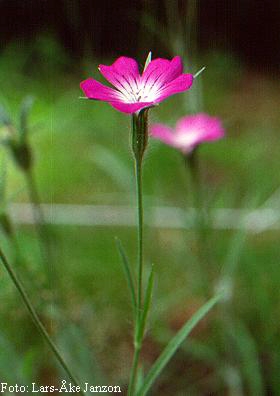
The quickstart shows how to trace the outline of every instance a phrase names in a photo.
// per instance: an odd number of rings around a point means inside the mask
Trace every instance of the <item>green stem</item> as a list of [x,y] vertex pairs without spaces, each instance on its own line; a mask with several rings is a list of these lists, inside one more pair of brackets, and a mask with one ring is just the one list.
[[135,173],[137,197],[138,219],[138,265],[137,288],[137,304],[135,329],[134,340],[134,355],[130,378],[128,393],[129,396],[133,396],[135,393],[135,389],[139,364],[139,361],[142,343],[142,337],[139,341],[139,330],[141,325],[142,313],[142,306],[143,256],[143,210],[142,187],[142,165],[144,153],[147,145],[148,137],[148,133],[147,120],[148,110],[145,110],[132,116],[132,146],[135,162]]
[[129,387],[128,394],[130,396],[134,395],[138,369],[142,340],[138,340],[139,327],[141,322],[142,306],[142,289],[143,267],[143,213],[142,190],[142,158],[135,158],[135,169],[136,183],[137,197],[138,219],[138,257],[137,298],[136,327],[135,325],[135,338],[134,347],[135,347]]
[[44,339],[65,371],[68,375],[70,379],[76,387],[79,387],[79,395],[85,396],[84,392],[80,388],[79,382],[72,373],[68,367],[65,361],[61,355],[58,349],[50,337],[41,321],[34,308],[27,294],[24,289],[23,285],[10,265],[6,257],[0,247],[0,256],[1,260],[9,275],[12,281],[20,294],[25,305],[36,326]]
[[207,246],[208,241],[206,234],[207,220],[205,216],[205,211],[203,199],[203,193],[201,189],[201,185],[199,167],[199,162],[198,149],[196,149],[190,154],[185,156],[185,165],[189,170],[191,179],[191,183],[192,197],[193,201],[192,203],[195,210],[195,228],[197,247],[198,257],[199,263],[198,267],[199,273],[200,283],[202,286],[202,291],[206,291],[207,295],[209,295],[212,287],[209,287],[209,281],[206,270],[210,267],[209,262],[209,257],[210,257]]
[[137,196],[138,218],[138,294],[138,300],[137,304],[138,308],[138,321],[141,315],[142,309],[142,286],[143,264],[143,213],[142,190],[142,159],[136,161],[135,165],[136,171],[136,180]]
[[186,168],[188,168],[191,177],[192,197],[193,201],[192,203],[194,207],[200,211],[202,208],[202,203],[200,187],[200,178],[199,165],[198,150],[196,147],[191,153],[184,156],[185,164]]
[[137,377],[139,362],[141,347],[140,343],[139,345],[135,345],[134,355],[133,360],[131,372],[129,385],[128,392],[128,396],[133,396],[135,393],[135,389]]

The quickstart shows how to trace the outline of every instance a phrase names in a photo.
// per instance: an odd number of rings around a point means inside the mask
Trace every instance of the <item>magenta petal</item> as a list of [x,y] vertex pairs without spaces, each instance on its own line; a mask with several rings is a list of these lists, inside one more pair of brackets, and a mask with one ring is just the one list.
[[160,79],[161,78],[163,84],[165,80],[164,78],[165,74],[169,71],[170,61],[165,59],[159,58],[156,59],[151,61],[142,75],[141,80],[143,84],[144,85],[145,85],[150,82],[151,83]]
[[118,98],[119,93],[113,89],[109,87],[105,86],[97,81],[91,78],[85,80],[80,83],[80,86],[87,98],[108,101],[117,100]]
[[173,58],[170,63],[169,69],[165,76],[165,83],[171,82],[173,80],[180,76],[183,72],[183,66],[182,59],[178,56],[177,56]]
[[225,133],[222,123],[220,119],[216,117],[211,117],[207,115],[203,115],[205,116],[205,121],[207,121],[208,131],[209,132],[205,133],[204,140],[211,141],[219,139],[223,137],[224,137]]
[[134,59],[126,57],[119,57],[111,66],[101,65],[98,67],[102,75],[113,85],[117,88],[122,91],[130,91],[134,89],[137,85],[140,77],[137,63]]
[[151,135],[153,137],[158,139],[162,141],[168,145],[174,145],[174,134],[172,129],[162,124],[153,124],[150,129]]
[[205,141],[211,141],[219,139],[223,137],[225,133],[223,128],[222,123],[219,118],[210,116],[204,113],[200,113],[198,114],[184,117],[180,120],[178,122],[176,126],[176,132],[179,134],[185,134],[189,131],[196,131],[196,139],[195,137],[196,144]]
[[143,74],[141,79],[144,85],[149,84],[156,82],[162,86],[170,82],[175,79],[182,74],[183,68],[181,57],[177,56],[170,61],[165,59],[159,58],[151,61],[146,69]]
[[115,70],[121,74],[127,74],[132,75],[136,78],[140,77],[139,72],[138,65],[135,59],[127,57],[121,56],[123,57],[120,57],[114,62],[112,66]]
[[193,80],[193,75],[189,74],[182,74],[174,80],[168,84],[163,87],[159,92],[158,98],[154,101],[157,103],[162,101],[168,97],[180,92],[183,92],[187,90],[192,86]]
[[87,97],[91,99],[103,100],[109,102],[115,108],[124,113],[133,113],[147,107],[150,107],[163,100],[167,97],[179,92],[187,90],[192,84],[193,80],[193,76],[189,74],[182,74],[183,68],[181,57],[177,56],[170,60],[158,58],[150,62],[147,67],[142,76],[140,76],[137,63],[134,59],[126,57],[120,57],[110,66],[100,65],[99,69],[101,73],[116,89],[107,87],[93,79],[87,79],[81,83],[81,87]]
[[131,114],[143,109],[147,107],[149,107],[153,105],[153,103],[149,102],[144,103],[146,102],[139,103],[141,102],[131,103],[126,103],[118,101],[114,101],[116,102],[110,102],[110,103],[113,107],[121,112]]
[[175,147],[182,151],[185,154],[190,153],[197,145],[207,141],[213,141],[222,138],[225,133],[220,119],[216,117],[213,117],[203,113],[184,117],[179,120],[176,125],[175,131],[173,131],[167,126],[159,124],[152,125],[151,130],[151,134],[152,136],[161,140],[167,144]]

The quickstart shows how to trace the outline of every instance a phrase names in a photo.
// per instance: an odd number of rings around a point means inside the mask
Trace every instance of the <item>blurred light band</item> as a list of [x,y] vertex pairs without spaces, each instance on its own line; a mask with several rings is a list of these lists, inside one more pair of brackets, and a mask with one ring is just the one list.
[[[88,227],[101,226],[132,227],[136,226],[135,208],[130,206],[96,205],[41,204],[44,212],[46,221],[50,224],[61,225],[90,226]],[[280,209],[269,208],[257,209],[253,210],[247,209],[238,209],[224,208],[211,210],[208,217],[210,227],[216,229],[239,229],[243,228],[251,232],[256,233],[263,232],[267,230],[280,230]],[[152,206],[146,208],[145,223],[150,226],[158,228],[177,229],[193,229],[195,222],[195,212],[194,208],[189,208],[185,210],[181,208],[168,206]],[[9,205],[8,212],[15,223],[24,224],[33,224],[34,220],[32,213],[32,208],[30,204],[20,203],[14,203]]]

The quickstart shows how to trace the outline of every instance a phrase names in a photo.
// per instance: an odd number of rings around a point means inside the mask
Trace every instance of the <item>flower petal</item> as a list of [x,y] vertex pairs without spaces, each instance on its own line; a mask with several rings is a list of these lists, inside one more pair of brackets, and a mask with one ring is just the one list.
[[113,101],[109,103],[113,106],[113,107],[121,112],[131,114],[143,109],[147,107],[149,107],[153,105],[153,103],[149,102],[145,102],[127,103],[119,101]]
[[158,95],[158,96],[154,102],[157,103],[162,101],[168,97],[180,92],[186,91],[187,90],[192,86],[193,80],[193,75],[189,74],[182,74],[174,80],[169,83],[159,90]]
[[161,124],[153,124],[150,129],[151,135],[153,137],[158,139],[162,141],[168,145],[174,145],[174,134],[172,129],[165,125]]
[[175,56],[171,61],[165,59],[159,58],[151,61],[145,70],[141,78],[142,85],[152,85],[157,83],[160,87],[170,82],[175,79],[182,74],[183,70],[182,60],[179,56]]
[[200,143],[204,141],[211,141],[219,139],[223,137],[225,133],[220,119],[216,117],[209,116],[208,114],[202,113],[198,114],[184,117],[177,122],[176,127],[176,132],[179,134],[186,134],[191,132],[195,132],[196,138],[195,137],[196,144]]
[[88,78],[90,79],[85,80],[80,83],[80,86],[86,96],[90,99],[94,99],[106,101],[118,100],[119,96],[119,92],[109,87],[105,86],[97,81],[91,78]]
[[111,66],[101,65],[98,67],[102,75],[114,86],[122,92],[133,92],[137,91],[137,89],[140,77],[137,62],[133,58],[123,57],[119,57]]

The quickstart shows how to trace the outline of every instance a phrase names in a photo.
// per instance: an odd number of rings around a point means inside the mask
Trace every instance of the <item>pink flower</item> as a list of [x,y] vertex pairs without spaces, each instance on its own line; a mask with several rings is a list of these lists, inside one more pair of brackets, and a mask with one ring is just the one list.
[[162,124],[155,124],[151,126],[151,135],[155,138],[162,140],[163,142],[180,150],[185,154],[190,153],[195,147],[203,142],[218,140],[224,136],[224,130],[220,119],[202,113],[194,115],[186,116],[178,120],[174,130],[167,126]]
[[193,76],[190,74],[183,74],[183,65],[180,57],[176,56],[171,61],[160,58],[150,61],[141,76],[139,73],[138,64],[134,59],[126,57],[120,57],[110,66],[100,65],[99,70],[104,77],[115,87],[113,88],[106,86],[91,78],[81,82],[80,86],[87,98],[105,101],[121,112],[128,113],[134,113],[144,108],[152,106],[177,93],[185,91],[190,88],[193,82]]

